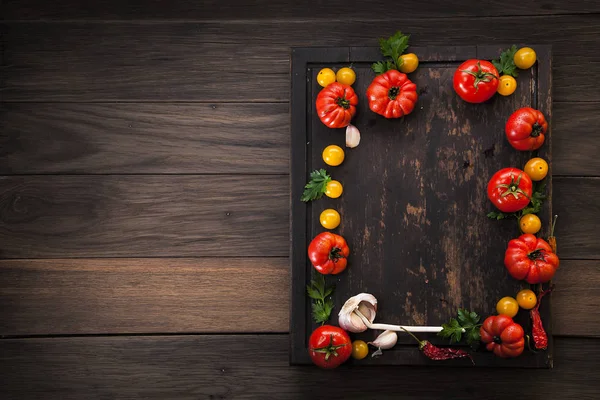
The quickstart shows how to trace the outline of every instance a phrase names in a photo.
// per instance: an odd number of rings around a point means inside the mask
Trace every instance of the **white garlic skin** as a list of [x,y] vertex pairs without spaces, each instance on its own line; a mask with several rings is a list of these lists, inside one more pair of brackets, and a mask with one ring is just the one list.
[[389,349],[395,346],[397,342],[398,338],[396,331],[387,330],[382,333],[372,342],[367,343],[380,349],[385,350]]
[[351,124],[349,124],[346,129],[346,147],[350,148],[354,148],[358,146],[360,142],[360,131],[356,127]]

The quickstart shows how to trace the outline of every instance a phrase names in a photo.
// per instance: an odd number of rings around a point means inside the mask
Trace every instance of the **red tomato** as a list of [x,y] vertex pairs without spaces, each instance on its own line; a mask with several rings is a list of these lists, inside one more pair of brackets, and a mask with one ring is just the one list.
[[322,368],[328,369],[335,368],[348,360],[352,353],[352,346],[350,337],[343,329],[335,326],[327,325],[323,325],[315,330],[311,335],[309,341],[309,354],[314,364]]
[[517,110],[509,117],[505,127],[505,132],[508,140],[512,147],[521,151],[528,151],[535,150],[541,147],[545,140],[545,134],[548,128],[548,124],[543,114],[539,111],[529,107],[525,107]]
[[523,234],[519,238],[511,240],[506,251],[504,260],[505,266],[512,277],[519,280],[526,280],[529,284],[545,283],[552,279],[559,265],[559,259],[550,246],[546,241],[531,234]]
[[343,128],[350,124],[351,120],[356,112],[356,106],[358,103],[358,98],[352,87],[338,82],[333,82],[319,92],[316,101],[316,107],[317,113],[321,121],[327,126],[331,128]]
[[345,270],[347,265],[347,258],[350,252],[348,245],[343,237],[329,232],[323,232],[314,238],[309,245],[308,250],[308,256],[312,264],[317,271],[324,275],[331,274],[338,274]]
[[480,329],[481,341],[486,344],[486,350],[493,351],[495,355],[502,358],[517,357],[523,352],[525,343],[524,338],[524,331],[520,324],[515,323],[511,317],[503,315],[489,317],[485,320]]
[[487,195],[491,202],[500,210],[506,213],[510,213],[518,211],[524,208],[529,204],[532,193],[532,181],[530,177],[521,170],[514,168],[504,168],[495,173],[490,180],[487,187]]
[[387,118],[399,118],[412,112],[415,106],[418,96],[416,92],[416,86],[407,76],[407,75],[396,70],[390,70],[375,77],[368,88],[366,93],[369,100],[369,106],[372,111]]
[[453,87],[457,94],[464,100],[470,103],[481,103],[488,100],[496,93],[499,83],[498,71],[491,62],[483,60],[470,59],[461,64],[457,69],[453,78]]

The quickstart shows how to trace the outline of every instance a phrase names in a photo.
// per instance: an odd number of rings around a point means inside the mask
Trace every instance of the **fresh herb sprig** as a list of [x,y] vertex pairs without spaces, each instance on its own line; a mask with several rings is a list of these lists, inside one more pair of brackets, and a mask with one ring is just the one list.
[[331,178],[323,168],[319,170],[315,170],[310,173],[310,181],[305,185],[305,189],[301,197],[301,201],[306,202],[318,199],[320,199],[326,191],[326,186],[331,180]]
[[530,204],[523,209],[517,212],[509,213],[505,213],[497,210],[491,212],[487,214],[487,217],[491,219],[500,220],[514,217],[515,218],[520,219],[523,215],[530,214],[536,214],[540,212],[543,206],[543,202],[547,197],[545,193],[545,189],[546,185],[545,180],[539,184],[534,186],[530,200]]
[[411,35],[405,35],[398,31],[388,39],[380,38],[379,41],[381,52],[384,57],[388,57],[391,59],[377,62],[372,65],[372,68],[375,73],[380,74],[393,69],[398,70],[402,64],[402,60],[400,57],[408,47],[408,41]]
[[510,75],[514,77],[518,76],[517,68],[514,62],[514,56],[517,51],[516,45],[513,45],[512,47],[502,52],[498,60],[493,60],[492,63],[498,71],[499,75]]
[[[449,322],[445,324],[442,324],[443,329],[437,334],[440,336],[449,339],[451,343],[454,342],[459,343],[462,339],[464,333],[466,341],[470,346],[478,345],[481,337],[479,331],[481,324],[479,325],[480,317],[477,313],[463,309],[458,309],[457,318],[451,318]],[[463,328],[465,331],[463,334]]]
[[312,315],[316,323],[323,324],[328,320],[334,307],[334,303],[331,296],[336,286],[326,286],[324,276],[318,273],[318,276],[311,280],[311,284],[307,286],[307,294],[312,300]]

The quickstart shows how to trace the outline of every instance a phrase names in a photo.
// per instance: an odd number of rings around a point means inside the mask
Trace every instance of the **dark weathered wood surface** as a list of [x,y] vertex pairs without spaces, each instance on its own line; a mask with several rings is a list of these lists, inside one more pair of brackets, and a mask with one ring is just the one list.
[[289,290],[288,258],[201,258],[189,259],[177,258],[173,259],[76,259],[54,260],[0,260],[0,307],[3,311],[0,327],[0,336],[74,334],[212,332],[287,332],[289,308],[286,296],[282,302],[281,293]]
[[288,21],[198,22],[122,23],[91,24],[80,22],[56,23],[6,23],[1,26],[5,37],[3,79],[0,85],[5,100],[18,101],[165,101],[287,101],[289,97],[289,56],[291,46],[376,46],[378,37],[387,36],[399,29],[411,34],[411,44],[416,46],[512,43],[552,44],[555,61],[553,72],[554,81],[564,83],[555,86],[554,101],[600,101],[600,92],[586,73],[582,73],[582,65],[594,65],[600,61],[600,54],[590,50],[595,44],[600,31],[597,14],[575,16],[493,18],[405,19],[373,21],[313,21],[309,24],[301,20]]
[[[594,78],[598,73],[599,2],[586,0],[571,2],[548,0],[532,3],[403,2],[401,14],[392,15],[388,2],[376,1],[341,9],[336,2],[308,5],[280,0],[231,7],[233,3],[147,0],[82,2],[74,1],[3,0],[0,4],[0,174],[102,174],[103,184],[118,189],[121,174],[287,174],[289,133],[289,59],[291,46],[375,46],[377,38],[401,29],[412,34],[413,45],[493,43],[553,43],[554,51],[553,173],[573,177],[555,179],[554,208],[559,211],[559,251],[564,250],[553,301],[554,333],[561,335],[598,336],[598,250],[594,242],[599,214],[592,197],[600,195],[598,183],[585,177],[599,176],[597,114],[600,99]],[[1,341],[2,398],[284,398],[314,397],[313,381],[329,397],[364,398],[378,390],[378,397],[463,398],[472,394],[485,398],[523,395],[523,381],[531,382],[530,398],[595,399],[600,391],[595,375],[598,341],[557,338],[553,371],[529,371],[525,380],[521,371],[476,370],[475,380],[466,379],[462,369],[350,369],[323,374],[313,368],[288,368],[287,336],[218,336],[213,337],[223,346],[240,352],[223,353],[216,341],[200,342],[189,336],[102,338],[60,338]],[[138,195],[112,193],[113,204],[97,194],[97,186],[39,176],[27,188],[46,201],[39,212],[37,201],[16,212],[8,202],[1,205],[0,222],[4,241],[15,228],[17,238],[10,239],[11,252],[22,257],[52,257],[60,260],[12,261],[2,262],[2,305],[2,325],[26,335],[103,333],[86,330],[101,326],[105,333],[180,333],[193,320],[164,315],[174,309],[196,311],[185,297],[212,295],[222,301],[213,306],[214,321],[199,324],[201,333],[218,326],[220,331],[249,332],[257,323],[244,319],[238,330],[232,316],[239,315],[219,293],[225,290],[216,270],[180,275],[171,268],[177,260],[160,260],[145,272],[133,272],[148,260],[85,260],[85,272],[64,257],[114,257],[113,245],[127,258],[177,253],[168,247],[180,241],[162,236],[163,229],[176,235],[174,225],[185,225],[186,211],[158,211],[160,224],[122,213],[124,205],[140,200]],[[246,250],[237,253],[239,272],[228,281],[236,288],[248,280],[250,293],[261,293],[257,300],[280,298],[281,303],[252,303],[250,315],[279,315],[265,324],[279,332],[289,285],[273,270],[287,258],[269,258],[264,263],[268,278],[262,283]],[[287,230],[287,205],[269,185],[263,205],[279,222],[243,233],[252,242],[258,233],[275,248],[270,231]],[[171,190],[174,204],[185,204],[192,218],[210,210],[209,202],[185,202],[190,191],[178,184],[178,177],[162,176],[141,192]],[[144,245],[125,250],[130,232],[145,234]],[[225,185],[224,194],[244,206],[245,193]],[[56,200],[61,190],[72,196],[73,212]],[[93,321],[95,303],[116,311],[98,315],[103,321]],[[78,255],[66,250],[56,235],[80,249]],[[104,280],[100,272],[116,266],[117,277]],[[254,360],[271,353],[264,369],[256,369]],[[145,278],[153,287],[134,285],[133,275]],[[141,315],[131,299],[147,305],[148,316]],[[204,248],[188,245],[193,257],[205,255]],[[106,221],[111,220],[113,241],[106,240]],[[103,213],[86,222],[90,207]],[[200,223],[184,235],[206,232]],[[193,291],[207,283],[209,288],[195,296]],[[82,237],[72,226],[87,226]],[[199,259],[198,272],[210,265]],[[326,11],[334,9],[337,16],[334,22]],[[561,210],[574,206],[567,218]],[[161,287],[174,289],[157,296]],[[23,213],[32,217],[24,226]],[[200,187],[205,176],[196,175]],[[50,251],[45,240],[57,246]],[[281,239],[287,249],[287,233]]]
[[2,218],[0,229],[0,256],[4,258],[84,257],[213,256],[288,256],[288,176],[207,175],[203,176],[180,175],[176,176],[44,176],[0,177],[0,211]]
[[494,400],[522,397],[525,390],[529,400],[558,399],[589,400],[598,399],[597,371],[600,354],[600,340],[579,338],[557,338],[555,366],[553,370],[494,369],[465,367],[453,371],[443,367],[378,367],[360,368],[345,366],[337,370],[324,372],[313,367],[288,367],[288,335],[202,336],[117,337],[101,338],[8,339],[0,341],[0,353],[3,357],[0,369],[3,377],[0,388],[9,398],[36,398],[52,396],[63,399],[99,398],[190,399],[297,399],[317,398],[348,399],[382,398],[387,399],[453,399],[480,398]]
[[239,104],[225,103],[203,104],[159,104],[155,103],[115,104],[0,103],[0,174],[85,173],[89,174],[116,173],[232,173],[287,174],[289,158],[289,120],[287,104]]
[[[234,20],[251,18],[261,20],[278,19],[353,19],[374,18],[389,15],[391,9],[389,1],[379,0],[350,4],[343,0],[332,0],[325,2],[313,0],[298,2],[291,0],[209,0],[202,2],[201,8],[195,0],[182,0],[172,1],[167,8],[163,0],[131,0],[124,2],[116,0],[103,0],[85,4],[75,0],[65,0],[49,3],[36,0],[4,0],[0,6],[0,15],[7,20],[50,20],[73,19],[106,20],[128,19],[139,20],[191,19],[198,20],[212,20],[217,19]],[[580,14],[600,12],[600,6],[593,0],[579,0],[567,2],[559,0],[537,0],[526,2],[515,0],[507,0],[501,3],[475,3],[464,0],[450,3],[443,0],[431,0],[426,7],[417,2],[406,2],[402,4],[402,15],[422,17],[476,16],[550,15],[567,13]]]

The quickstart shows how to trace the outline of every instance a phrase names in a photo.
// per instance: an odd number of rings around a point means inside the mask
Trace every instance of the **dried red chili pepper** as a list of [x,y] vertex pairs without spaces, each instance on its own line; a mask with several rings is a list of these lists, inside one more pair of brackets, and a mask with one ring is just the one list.
[[551,287],[544,291],[539,295],[537,303],[535,307],[530,311],[530,315],[532,320],[532,333],[534,344],[536,349],[546,349],[548,344],[548,338],[543,326],[539,312],[539,309],[541,302],[542,297],[546,294],[552,291],[553,287]]
[[556,222],[558,215],[555,215],[551,227],[550,235],[548,239],[548,242],[552,250],[556,255],[557,252],[557,245],[556,238],[554,235],[554,230]]
[[460,358],[469,358],[474,365],[475,365],[474,361],[471,355],[467,352],[463,350],[450,348],[441,348],[436,346],[425,340],[421,341],[415,335],[403,328],[402,329],[404,330],[416,340],[419,344],[419,348],[423,353],[426,356],[430,359],[435,360],[444,360]]

